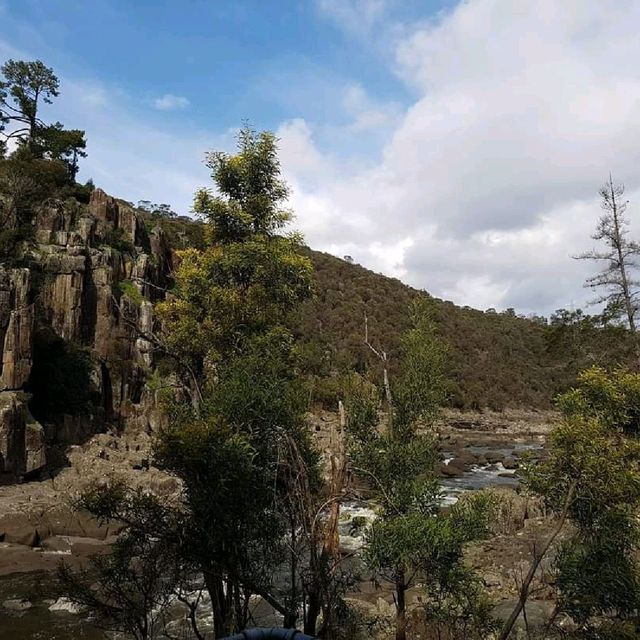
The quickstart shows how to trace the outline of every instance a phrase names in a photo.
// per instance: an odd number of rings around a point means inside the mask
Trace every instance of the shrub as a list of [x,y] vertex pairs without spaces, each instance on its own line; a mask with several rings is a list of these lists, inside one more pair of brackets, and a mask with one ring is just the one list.
[[33,239],[33,226],[29,224],[25,224],[13,229],[5,229],[0,232],[0,261],[8,266],[17,266],[22,258],[24,245],[23,242]]
[[135,245],[127,238],[123,229],[118,228],[108,230],[105,234],[103,244],[112,247],[121,253],[133,255],[135,252]]
[[144,300],[144,296],[142,294],[132,281],[128,280],[124,280],[119,283],[118,286],[119,289],[122,294],[127,296],[130,300],[137,304],[141,304]]

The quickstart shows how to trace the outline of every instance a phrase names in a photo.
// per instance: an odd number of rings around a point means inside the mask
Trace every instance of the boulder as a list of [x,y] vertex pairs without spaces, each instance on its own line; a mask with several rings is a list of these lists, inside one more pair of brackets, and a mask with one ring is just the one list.
[[9,599],[2,602],[2,607],[10,611],[21,612],[31,609],[33,605],[29,600],[25,599]]
[[459,477],[463,475],[464,471],[463,467],[450,463],[448,464],[442,464],[439,469],[440,475],[444,477]]
[[[516,622],[514,628],[515,630],[528,628],[531,630],[542,629],[547,623],[554,610],[554,603],[550,601],[533,600],[531,599],[526,602],[526,625],[522,611]],[[492,613],[493,617],[503,622],[508,619],[517,602],[516,600],[505,600],[493,608]]]
[[506,469],[511,470],[516,469],[519,467],[519,463],[512,457],[505,457],[502,462],[503,467]]

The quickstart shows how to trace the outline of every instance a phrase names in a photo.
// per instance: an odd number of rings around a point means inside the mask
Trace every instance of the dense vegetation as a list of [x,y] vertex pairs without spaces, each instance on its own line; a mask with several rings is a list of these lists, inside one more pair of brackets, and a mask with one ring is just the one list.
[[[514,311],[477,310],[433,297],[433,317],[438,335],[450,346],[447,376],[446,405],[467,410],[490,409],[499,410],[510,407],[550,409],[555,396],[569,388],[581,370],[595,364],[610,367],[621,365],[636,367],[635,344],[626,328],[608,316],[589,315],[580,311],[558,310],[550,318],[518,316]],[[372,380],[377,375],[378,363],[363,342],[365,312],[377,345],[392,353],[398,349],[402,332],[408,328],[407,308],[412,300],[421,293],[398,280],[374,272],[350,261],[308,248],[301,248],[302,253],[310,258],[314,268],[314,296],[293,313],[289,322],[300,344],[303,371],[310,377],[312,402],[334,410],[345,376],[351,371],[368,372]],[[203,248],[205,228],[202,223],[191,218],[165,215],[157,204],[154,214],[142,207],[141,213],[148,217],[150,226],[161,225],[172,246]]]
[[[62,564],[59,574],[72,601],[89,607],[97,624],[140,640],[166,636],[165,614],[179,602],[186,611],[181,636],[204,639],[195,611],[205,606],[217,639],[251,625],[251,605],[258,597],[282,617],[282,625],[329,639],[368,637],[370,629],[344,597],[367,577],[393,594],[395,639],[418,636],[414,624],[441,640],[508,639],[532,592],[532,579],[546,557],[555,606],[543,632],[544,637],[605,638],[638,637],[640,601],[639,527],[640,493],[640,374],[619,366],[636,362],[634,293],[627,286],[601,318],[560,309],[549,320],[457,307],[343,260],[302,247],[299,235],[288,233],[287,187],[281,177],[275,136],[245,128],[239,133],[237,154],[214,152],[207,157],[216,188],[197,191],[194,207],[199,223],[178,217],[168,205],[142,201],[137,207],[148,223],[162,226],[178,255],[169,296],[153,301],[157,323],[149,340],[170,366],[157,371],[159,405],[168,421],[154,435],[154,464],[180,481],[181,492],[173,502],[109,478],[85,489],[76,504],[101,521],[116,521],[122,529],[110,552],[93,557],[90,567],[77,572]],[[468,543],[489,536],[494,500],[479,491],[444,509],[438,472],[441,457],[433,425],[445,403],[460,408],[549,407],[560,390],[556,403],[564,418],[550,437],[547,457],[524,465],[524,487],[543,501],[554,519],[551,535],[534,538],[530,570],[522,578],[519,598],[500,632],[477,574],[464,561]],[[8,61],[0,85],[0,132],[6,131],[0,157],[1,261],[20,262],[19,244],[28,240],[36,206],[51,197],[84,201],[92,186],[76,184],[77,164],[85,149],[84,133],[41,121],[38,106],[58,96],[58,79],[44,64]],[[35,415],[44,419],[56,413],[82,414],[97,404],[90,354],[40,326],[34,339],[34,362],[28,386]],[[339,521],[343,502],[355,495],[369,500],[376,516],[366,524],[362,552],[351,558],[340,549]],[[313,402],[339,409],[340,429],[332,428],[328,450],[320,452],[305,415]],[[123,253],[137,251],[121,232],[106,235],[105,243]],[[129,280],[118,288],[135,305],[142,296]],[[612,198],[621,194],[610,183],[604,202],[614,218]],[[409,606],[408,590],[421,596]],[[628,326],[618,324],[621,311]]]
[[[433,317],[440,337],[450,346],[448,405],[467,409],[518,407],[550,408],[555,395],[573,385],[578,371],[593,364],[608,366],[634,363],[634,345],[626,329],[597,317],[561,310],[549,319],[520,317],[511,311],[500,313],[457,306],[450,302],[434,299]],[[308,250],[315,268],[317,297],[305,304],[296,321],[310,372],[316,376],[315,401],[335,407],[335,394],[341,383],[330,377],[353,369],[363,372],[378,365],[363,342],[365,311],[377,345],[392,353],[398,348],[401,332],[407,328],[406,308],[418,292],[400,282],[327,254]]]

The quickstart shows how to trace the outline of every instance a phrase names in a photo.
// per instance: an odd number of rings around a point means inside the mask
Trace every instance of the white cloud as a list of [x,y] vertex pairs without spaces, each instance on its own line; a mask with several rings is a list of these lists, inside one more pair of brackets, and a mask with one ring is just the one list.
[[363,35],[373,27],[384,15],[387,3],[386,0],[317,0],[316,3],[320,12],[330,18],[342,29],[348,32],[358,35]]
[[[591,246],[590,234],[599,214],[597,190],[610,171],[627,184],[631,204],[629,213],[640,235],[640,69],[635,62],[640,58],[640,5],[630,1],[544,0],[536,3],[514,3],[503,0],[467,0],[433,22],[375,32],[371,39],[385,41],[384,34],[405,34],[394,45],[393,67],[416,94],[416,99],[401,117],[385,143],[381,161],[374,167],[323,169],[323,182],[314,181],[298,174],[295,156],[283,163],[296,189],[294,200],[299,222],[312,246],[348,248],[356,260],[373,268],[402,273],[413,284],[462,304],[547,312],[564,305],[583,304],[590,295],[581,285],[592,265],[571,260],[570,255]],[[319,153],[307,124],[306,149],[299,147],[296,157]],[[346,101],[363,102],[357,84]],[[414,242],[398,254],[397,249],[409,236]],[[283,146],[289,144],[284,127]]]
[[179,110],[187,108],[190,104],[190,102],[186,97],[173,95],[168,93],[155,99],[153,104],[156,109],[164,111]]
[[[419,24],[396,24],[390,18],[385,3],[378,0],[318,0],[318,8],[367,47],[379,47],[374,64],[384,60],[413,95],[411,104],[402,106],[379,98],[361,79],[314,74],[306,85],[295,74],[277,87],[290,113],[304,113],[304,101],[318,105],[310,117],[287,120],[278,128],[283,168],[292,188],[291,205],[310,246],[353,257],[356,261],[461,304],[544,312],[572,304],[583,305],[590,295],[581,285],[592,266],[569,257],[592,246],[590,234],[600,213],[596,191],[609,172],[627,184],[632,227],[640,236],[640,38],[640,4],[631,0],[542,0],[532,3],[503,0],[466,0],[435,19]],[[89,157],[82,163],[83,175],[118,196],[168,202],[186,213],[195,188],[210,181],[201,159],[209,148],[233,148],[229,132],[197,131],[186,121],[167,129],[135,115],[135,102],[115,89],[93,82],[69,81],[61,69],[63,93],[52,109],[53,117],[88,131]],[[0,53],[17,55],[0,41]]]
[[375,103],[360,84],[353,84],[346,87],[343,93],[343,106],[346,112],[354,119],[347,129],[356,133],[383,129],[396,123],[399,117],[400,107],[397,103]]

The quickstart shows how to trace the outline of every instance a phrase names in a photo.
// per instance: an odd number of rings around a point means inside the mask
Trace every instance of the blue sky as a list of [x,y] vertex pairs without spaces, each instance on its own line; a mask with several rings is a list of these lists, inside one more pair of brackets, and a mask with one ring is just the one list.
[[245,118],[256,128],[273,130],[279,135],[283,170],[292,190],[290,204],[309,245],[340,255],[349,254],[364,265],[461,304],[548,313],[559,307],[584,305],[590,294],[581,287],[590,267],[569,257],[591,246],[590,234],[599,213],[596,190],[610,171],[628,187],[632,228],[640,228],[640,55],[640,5],[632,0],[543,0],[535,3],[491,0],[0,0],[0,61],[9,58],[42,59],[60,75],[62,95],[42,116],[87,130],[89,157],[83,161],[81,175],[121,198],[171,203],[181,214],[189,211],[193,191],[209,181],[202,159],[208,149],[233,149],[235,130]]
[[[348,145],[341,137],[331,136],[328,124],[344,125],[351,115],[343,108],[336,108],[345,88],[356,83],[379,101],[408,105],[412,93],[384,62],[384,49],[370,46],[365,37],[367,17],[354,9],[352,19],[364,21],[342,29],[336,22],[340,15],[340,1],[325,4],[337,13],[312,0],[171,0],[167,1],[135,0],[4,0],[1,33],[13,47],[47,61],[64,78],[68,76],[97,80],[120,93],[129,113],[143,118],[159,127],[171,126],[220,131],[236,127],[245,118],[259,128],[276,129],[282,122],[295,117],[327,125],[323,143],[332,148]],[[442,9],[443,2],[405,2],[394,4],[392,12],[395,17],[425,19]]]

